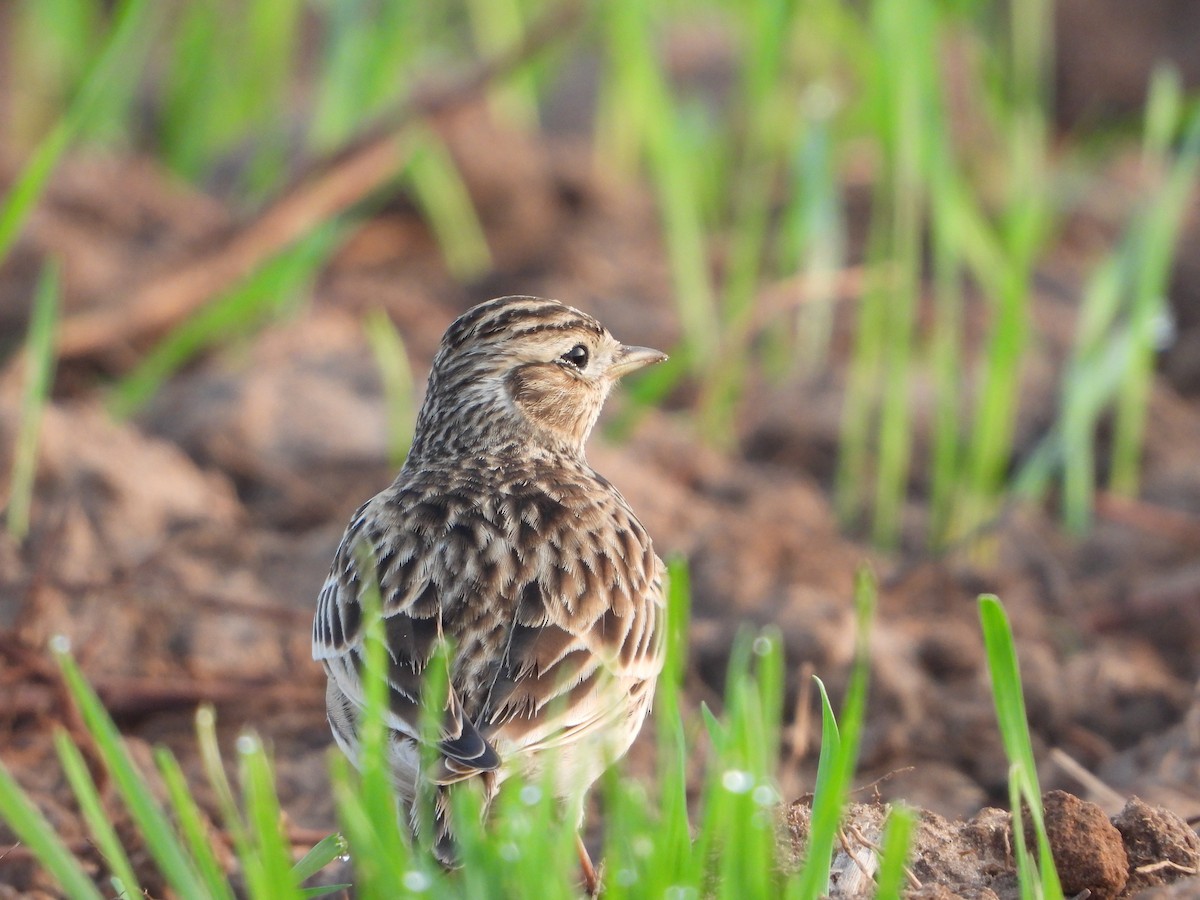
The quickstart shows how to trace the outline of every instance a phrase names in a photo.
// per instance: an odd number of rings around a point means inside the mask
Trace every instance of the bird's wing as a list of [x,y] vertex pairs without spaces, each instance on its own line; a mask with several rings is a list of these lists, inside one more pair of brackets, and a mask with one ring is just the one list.
[[631,696],[652,687],[662,665],[662,643],[665,632],[664,571],[644,530],[618,494],[596,511],[597,526],[555,530],[542,527],[542,535],[552,535],[541,547],[545,556],[518,590],[498,669],[476,720],[485,735],[498,744],[527,752],[570,744],[613,723],[632,708]]
[[[330,572],[319,595],[313,630],[313,654],[346,698],[360,710],[365,704],[362,674],[365,665],[362,596],[371,581],[364,581],[363,572],[371,573],[380,593],[386,651],[388,702],[386,724],[390,729],[415,741],[421,741],[422,677],[435,655],[444,633],[442,591],[435,574],[441,528],[434,520],[444,514],[432,505],[405,512],[413,518],[413,528],[389,527],[389,500],[382,494],[358,509],[340,545]],[[448,684],[438,749],[453,774],[449,780],[499,768],[500,758],[467,714],[453,684]]]

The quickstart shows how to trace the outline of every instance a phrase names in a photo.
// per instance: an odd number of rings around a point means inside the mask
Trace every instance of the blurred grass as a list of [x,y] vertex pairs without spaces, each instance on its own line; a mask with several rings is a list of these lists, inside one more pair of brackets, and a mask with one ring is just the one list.
[[[1085,529],[1103,468],[1096,462],[1096,425],[1111,416],[1113,437],[1107,484],[1116,493],[1135,494],[1165,286],[1193,176],[1181,89],[1164,73],[1150,89],[1143,149],[1144,168],[1162,174],[1155,192],[1083,292],[1076,349],[1061,376],[1054,448],[1033,454],[1038,467],[1016,476],[1017,422],[1023,411],[1035,268],[1056,248],[1058,224],[1067,213],[1056,187],[1064,172],[1094,172],[1068,147],[1051,155],[1048,112],[1052,4],[1044,0],[925,2],[810,0],[614,1],[593,6],[591,27],[564,53],[526,65],[488,88],[492,114],[519,129],[536,129],[557,83],[596,63],[595,153],[602,166],[645,181],[656,200],[683,341],[671,361],[635,386],[638,404],[659,404],[686,381],[701,436],[732,447],[750,386],[762,378],[817,379],[842,361],[834,323],[851,322],[834,504],[844,524],[893,549],[906,539],[904,509],[928,496],[923,540],[937,547],[975,533],[1014,491],[1037,498],[1062,481],[1064,520]],[[421,74],[518,44],[550,0],[463,1],[434,8],[388,0],[185,0],[168,10],[133,0],[111,7],[100,0],[20,0],[9,40],[23,81],[12,134],[30,158],[0,207],[0,260],[10,246],[61,154],[79,141],[151,148],[175,172],[245,207],[278,190],[310,155],[331,153],[409,95]],[[409,193],[429,223],[452,275],[470,284],[493,270],[487,238],[451,154],[435,130],[426,128],[394,186]],[[189,321],[118,390],[117,408],[131,411],[151,395],[184,357],[258,326],[218,300],[208,337]],[[847,200],[853,181],[870,189],[866,247],[855,246]],[[850,267],[862,272],[862,294],[845,298],[836,286]],[[1102,367],[1104,391],[1084,382]],[[969,347],[966,322],[983,324]]]
[[20,541],[29,531],[36,474],[37,451],[43,414],[49,400],[54,374],[54,341],[60,305],[60,280],[58,264],[50,261],[43,270],[32,301],[32,313],[25,349],[24,381],[19,420],[16,430],[12,467],[7,500],[6,525],[9,534]]
[[[30,43],[20,48],[33,58],[35,50],[41,50],[43,29],[58,40],[47,40],[50,54],[62,72],[57,73],[68,86],[74,98],[64,105],[58,118],[39,139],[24,167],[0,203],[0,262],[4,261],[64,152],[81,136],[89,136],[98,121],[110,126],[123,118],[118,111],[129,105],[146,46],[151,41],[151,3],[146,0],[125,0],[114,9],[111,27],[99,53],[90,52],[95,36],[90,23],[102,15],[98,6],[79,0],[59,0],[42,6],[37,0],[26,0],[13,15],[18,16],[18,34],[24,33]],[[69,74],[81,66],[78,60],[92,60],[83,70],[78,84],[70,84]],[[62,27],[53,28],[43,17],[56,21],[62,16]]]
[[388,451],[390,463],[397,469],[403,464],[411,444],[418,411],[416,404],[417,390],[407,352],[401,335],[383,310],[375,308],[364,317],[363,327],[380,373],[388,422]]

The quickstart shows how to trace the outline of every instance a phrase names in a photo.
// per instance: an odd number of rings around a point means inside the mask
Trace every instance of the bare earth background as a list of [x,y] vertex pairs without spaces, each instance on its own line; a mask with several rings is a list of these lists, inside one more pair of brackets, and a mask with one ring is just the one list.
[[[54,723],[79,731],[45,647],[48,636],[63,634],[141,756],[157,741],[170,745],[196,774],[191,718],[198,701],[214,701],[226,740],[251,726],[273,744],[282,797],[299,846],[335,827],[327,779],[323,676],[309,657],[309,622],[317,591],[350,512],[394,476],[387,459],[387,408],[360,321],[368,310],[384,309],[404,337],[420,379],[445,326],[471,304],[508,292],[552,296],[596,314],[624,341],[669,348],[679,337],[655,211],[645,194],[598,171],[587,143],[569,132],[533,138],[501,129],[471,106],[441,123],[466,176],[496,258],[493,274],[465,288],[447,275],[433,240],[410,206],[398,198],[356,230],[290,318],[187,368],[133,421],[115,422],[103,410],[95,379],[125,368],[131,348],[116,346],[62,368],[43,431],[33,533],[25,546],[0,536],[0,754],[74,847],[90,852],[49,742]],[[1013,507],[996,521],[985,555],[880,555],[839,530],[829,504],[843,372],[840,356],[817,378],[754,382],[742,406],[736,452],[719,452],[700,443],[684,414],[686,390],[663,410],[639,414],[627,441],[593,440],[589,458],[625,493],[664,555],[685,555],[694,581],[689,698],[719,703],[729,646],[740,622],[778,625],[794,667],[788,703],[813,713],[800,666],[808,663],[839,695],[853,650],[852,579],[858,564],[872,564],[883,587],[873,641],[873,676],[855,822],[867,831],[878,800],[901,799],[927,810],[916,874],[927,885],[921,896],[1012,897],[1007,817],[989,811],[962,828],[941,820],[1006,805],[1006,763],[994,723],[974,600],[982,590],[999,594],[1014,622],[1044,788],[1062,788],[1100,807],[1056,795],[1051,810],[1097,871],[1069,892],[1113,897],[1196,873],[1200,840],[1183,821],[1200,815],[1200,355],[1200,228],[1191,223],[1172,295],[1182,331],[1151,400],[1143,496],[1137,504],[1102,498],[1096,530],[1083,541],[1063,535],[1050,511]],[[22,338],[28,297],[44,256],[63,258],[67,317],[120,292],[132,274],[223,226],[231,214],[211,199],[190,193],[142,159],[74,158],[60,170],[13,258],[0,271],[0,343],[9,350]],[[1054,372],[1067,351],[1083,265],[1139,195],[1134,169],[1116,162],[1105,191],[1068,223],[1068,246],[1042,270],[1027,395],[1043,399],[1020,424],[1030,446],[1051,410]],[[0,829],[0,897],[53,893],[29,856]],[[801,718],[783,751],[782,787],[789,800],[811,788],[817,740]],[[0,386],[0,471],[8,471],[19,396],[11,367]],[[803,803],[788,809],[784,838],[802,839],[807,820]],[[850,298],[838,310],[841,356],[854,311]],[[909,546],[916,547],[925,511],[913,503]],[[1200,896],[1200,880],[1183,878],[1171,896]],[[648,746],[632,753],[631,775],[648,770]],[[630,410],[625,398],[615,397],[604,422]],[[1145,800],[1107,829],[1132,794]]]

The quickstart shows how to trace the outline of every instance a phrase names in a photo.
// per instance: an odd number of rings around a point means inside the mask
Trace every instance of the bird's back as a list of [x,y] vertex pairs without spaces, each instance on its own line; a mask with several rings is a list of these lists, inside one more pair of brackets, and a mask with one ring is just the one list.
[[616,746],[605,753],[619,757],[640,726],[646,705],[628,704],[632,694],[650,697],[661,662],[663,603],[662,566],[644,529],[616,489],[584,463],[573,460],[478,460],[403,470],[395,483],[359,510],[346,533],[321,596],[313,637],[333,680],[343,681],[357,666],[338,663],[361,652],[361,614],[353,612],[361,589],[360,558],[372,560],[382,602],[394,708],[407,726],[420,700],[420,678],[443,636],[453,646],[450,680],[464,719],[504,759],[520,760],[520,768],[537,771],[542,749],[597,742],[606,732]]

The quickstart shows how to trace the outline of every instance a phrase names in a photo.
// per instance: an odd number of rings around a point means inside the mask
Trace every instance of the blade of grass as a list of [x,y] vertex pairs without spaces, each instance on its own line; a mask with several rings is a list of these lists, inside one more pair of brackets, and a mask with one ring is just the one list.
[[951,227],[950,196],[953,189],[947,161],[932,166],[932,227],[935,313],[929,352],[934,380],[935,402],[930,473],[930,520],[928,540],[933,547],[942,547],[952,539],[951,526],[959,489],[963,440],[960,435],[962,383],[963,297],[963,263],[958,235]]
[[261,740],[255,734],[243,734],[238,739],[239,770],[248,827],[253,837],[253,852],[245,867],[247,881],[254,896],[270,900],[300,897],[299,884],[293,873],[290,845],[281,829],[281,812],[275,789],[274,774]]
[[[302,882],[318,873],[335,860],[346,854],[349,848],[345,839],[342,835],[335,833],[329,835],[311,848],[293,867],[294,876],[298,882]],[[349,885],[340,885],[337,887],[349,887]]]
[[1040,879],[1037,872],[1037,866],[1027,846],[1024,824],[1025,795],[1022,786],[1024,780],[1024,769],[1020,764],[1015,762],[1010,765],[1009,776],[1009,798],[1012,811],[1013,853],[1016,866],[1019,893],[1022,900],[1041,900]]
[[117,835],[81,752],[63,729],[56,729],[54,733],[54,744],[62,768],[94,840],[114,880],[120,883],[121,888],[126,895],[132,897],[143,893],[126,853]]
[[414,860],[408,841],[401,831],[399,816],[403,814],[395,791],[390,768],[390,735],[386,720],[389,707],[387,674],[388,653],[385,641],[382,604],[377,583],[372,575],[376,570],[376,564],[364,546],[357,555],[358,572],[365,573],[358,599],[361,605],[364,627],[363,656],[363,708],[359,721],[359,758],[355,761],[361,777],[356,791],[359,810],[345,797],[346,812],[353,818],[346,821],[346,831],[357,865],[371,846],[365,850],[355,843],[356,836],[362,840],[362,818],[365,820],[373,842],[383,853],[381,859],[372,860],[372,864],[382,863],[385,879],[375,884],[400,883],[415,863],[419,869],[424,860]]
[[1040,863],[1038,883],[1044,897],[1056,899],[1063,897],[1041,814],[1041,796],[1012,631],[998,598],[992,595],[980,595],[978,602],[988,667],[992,683],[992,693],[1003,744],[1015,776],[1012,780],[1014,799],[1014,832],[1019,818],[1020,800],[1024,801],[1033,818],[1038,835]]
[[104,896],[83,871],[78,861],[58,836],[55,829],[31,801],[4,765],[0,762],[0,816],[21,842],[29,849],[69,896],[78,900],[104,900]]
[[368,798],[360,779],[356,778],[349,762],[341,753],[331,755],[331,784],[339,822],[350,847],[350,855],[354,867],[356,892],[366,898],[384,900],[392,895],[386,890],[386,885],[402,884],[411,862],[407,844],[389,845],[384,836],[376,831],[367,808]]
[[483,228],[479,220],[472,200],[452,157],[440,138],[430,129],[415,129],[412,133],[412,147],[404,175],[414,192],[417,202],[428,219],[437,239],[447,266],[455,277],[465,281],[480,277],[491,265],[491,254]]
[[364,317],[363,327],[380,373],[388,424],[388,459],[394,468],[402,465],[410,449],[417,414],[416,387],[409,358],[403,339],[386,313],[381,309],[373,309]]
[[911,851],[911,837],[917,821],[917,814],[910,808],[903,806],[892,806],[888,816],[883,837],[878,871],[876,877],[876,900],[901,900],[902,892],[906,885],[906,864]]
[[226,831],[230,834],[235,849],[240,856],[248,852],[250,840],[245,822],[237,805],[224,765],[220,751],[215,726],[215,713],[211,705],[202,705],[197,709],[195,723],[198,746],[201,762],[210,785],[216,797]]
[[54,347],[60,289],[57,265],[50,263],[43,269],[35,294],[25,353],[25,377],[22,395],[20,423],[15,443],[6,521],[7,530],[15,539],[22,540],[29,530],[37,463],[37,452],[42,417],[49,398],[54,368]]
[[789,886],[789,897],[807,900],[827,893],[834,844],[857,762],[865,710],[870,667],[869,640],[876,600],[876,589],[870,571],[864,568],[856,574],[855,601],[857,627],[855,660],[847,687],[839,729],[823,685],[817,678],[822,700],[822,743],[810,822],[810,841],[803,869]]
[[213,851],[212,837],[198,806],[191,793],[185,777],[175,757],[165,747],[156,747],[155,760],[164,784],[178,825],[210,897],[216,900],[234,900],[235,895],[224,872]]
[[[496,53],[519,42],[524,34],[526,23],[520,0],[468,0],[466,8],[477,45],[484,52]],[[537,89],[532,71],[526,68],[492,89],[489,95],[489,102],[502,117],[526,129],[535,129],[538,120]]]
[[652,181],[667,246],[677,307],[690,361],[698,372],[712,363],[720,342],[720,326],[713,283],[709,270],[704,209],[698,167],[703,155],[689,138],[687,126],[676,108],[665,77],[655,55],[651,6],[635,0],[616,0],[605,5],[601,20],[609,75],[603,82],[600,140],[605,146],[604,158],[614,160],[618,167],[630,170],[644,159]]
[[137,57],[136,47],[150,43],[145,29],[149,12],[155,6],[146,0],[124,0],[114,16],[114,23],[107,42],[83,79],[79,90],[67,111],[57,124],[41,142],[0,205],[0,262],[6,258],[26,219],[38,200],[61,156],[103,105],[107,93],[120,83],[120,72]]
[[128,752],[114,723],[70,656],[61,646],[54,646],[54,652],[65,682],[95,743],[97,750],[145,841],[147,849],[169,885],[182,897],[199,899],[206,896],[204,885],[164,812]]
[[872,539],[883,548],[894,548],[899,540],[901,517],[907,487],[912,438],[909,387],[921,261],[925,180],[928,133],[940,131],[939,89],[930,63],[938,56],[934,50],[933,21],[928,4],[905,9],[887,2],[876,5],[873,17],[883,55],[880,61],[887,117],[888,201],[887,240],[893,279],[883,311],[888,336],[883,348],[881,396]]
[[1141,456],[1149,394],[1154,372],[1154,356],[1159,347],[1159,325],[1170,315],[1165,296],[1180,232],[1195,189],[1197,166],[1200,161],[1200,114],[1200,110],[1193,114],[1186,128],[1184,139],[1166,180],[1137,230],[1137,248],[1131,252],[1136,266],[1130,317],[1130,327],[1136,342],[1130,367],[1117,396],[1114,416],[1110,484],[1115,493],[1133,496],[1138,488]]

